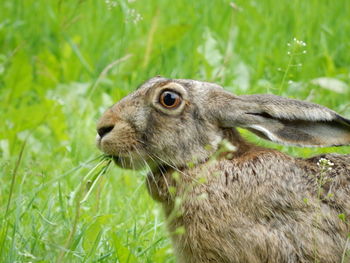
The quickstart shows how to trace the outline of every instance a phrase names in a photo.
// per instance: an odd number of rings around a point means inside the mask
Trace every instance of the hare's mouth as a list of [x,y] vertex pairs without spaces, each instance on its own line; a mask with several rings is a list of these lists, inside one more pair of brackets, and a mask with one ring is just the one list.
[[114,161],[116,165],[122,168],[128,169],[137,170],[141,169],[148,165],[149,161],[150,160],[146,160],[142,153],[142,148],[137,147],[138,145],[127,143],[122,143],[119,137],[117,141],[114,136],[106,136],[102,138],[97,134],[96,140],[96,144],[99,149],[107,155],[111,157]]
[[137,158],[135,157],[136,153],[133,149],[133,145],[124,145],[118,141],[116,141],[112,138],[101,138],[101,137],[97,135],[96,140],[96,145],[98,149],[99,149],[107,155],[108,155],[114,158],[121,159],[126,159],[131,158],[129,159]]

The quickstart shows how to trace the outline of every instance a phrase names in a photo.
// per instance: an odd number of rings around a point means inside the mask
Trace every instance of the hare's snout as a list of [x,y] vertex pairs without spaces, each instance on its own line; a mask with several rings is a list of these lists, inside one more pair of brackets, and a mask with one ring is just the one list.
[[103,126],[97,129],[97,132],[99,136],[101,139],[107,134],[111,131],[113,130],[114,126],[115,125],[106,125],[108,126]]
[[110,109],[103,114],[97,125],[97,131],[96,142],[99,149],[105,153],[112,156],[117,157],[122,157],[129,156],[136,146],[137,146],[136,133],[132,126],[126,121],[120,118],[117,112]]
[[114,129],[114,125],[107,125],[105,126],[98,126],[97,128],[96,143],[98,148],[103,151],[102,146],[102,141],[107,142],[108,142],[108,138],[107,140],[104,140],[105,137],[109,137],[108,136],[112,131]]
[[107,112],[101,119],[97,127],[97,131],[96,142],[98,148],[105,153],[112,156],[115,163],[119,166],[128,169],[139,169],[143,167],[144,163],[140,160],[139,155],[137,149],[138,145],[137,144],[136,134],[133,128],[126,122],[119,119],[114,122],[110,122],[110,119],[105,115],[109,116]]

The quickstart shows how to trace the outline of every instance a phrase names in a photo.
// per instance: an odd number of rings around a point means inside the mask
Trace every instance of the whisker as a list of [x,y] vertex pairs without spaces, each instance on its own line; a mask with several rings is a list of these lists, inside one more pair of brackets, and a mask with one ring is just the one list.
[[[172,164],[171,164],[155,154],[152,155],[160,161],[164,163],[175,170],[182,174],[182,175],[186,176],[186,174],[179,169],[174,163]],[[150,157],[152,158],[151,155]]]
[[165,182],[168,192],[170,193],[170,189],[169,191],[170,187],[166,177],[163,172],[162,169],[159,169],[160,172]]
[[136,137],[136,141],[144,145],[147,144],[145,142],[137,138]]
[[[123,169],[124,168],[126,167],[124,160],[124,157],[119,157],[121,161]],[[118,157],[120,155],[120,151],[119,153]]]
[[[165,175],[162,170],[163,169],[159,169],[162,176],[164,180],[168,191],[169,191],[169,188],[170,190],[169,184]],[[155,161],[152,157],[151,154],[148,154],[148,155],[151,159]],[[174,169],[179,171],[180,172],[176,167],[173,167]],[[157,156],[154,154],[154,157],[157,158]],[[162,161],[159,157],[158,158],[161,162]]]
[[131,165],[133,170],[135,170],[135,166],[133,161],[132,154],[131,155],[130,151],[126,152],[128,153],[130,160]]
[[[146,167],[148,167],[150,174],[151,177],[153,181],[156,186],[158,192],[159,194],[160,190],[158,186],[158,184],[156,180],[153,172],[151,168],[147,162],[143,157],[141,153],[139,151],[137,147],[134,147],[135,150],[138,155],[144,163]],[[146,180],[150,190],[151,190],[150,181],[149,183],[148,178],[146,178]]]
[[174,163],[170,160],[168,161],[172,162],[172,164],[171,164],[158,156],[155,154],[152,155],[159,160],[172,168],[176,171],[183,175],[184,177],[188,178],[193,181],[198,183],[200,182],[196,179],[190,176],[182,171],[177,167],[175,163]]

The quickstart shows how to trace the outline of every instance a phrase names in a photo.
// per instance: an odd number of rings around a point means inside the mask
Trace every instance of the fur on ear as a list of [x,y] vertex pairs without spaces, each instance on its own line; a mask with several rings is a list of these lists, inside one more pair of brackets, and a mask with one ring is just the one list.
[[[280,144],[295,145],[307,147],[318,147],[350,145],[350,120],[343,117],[328,108],[308,102],[285,98],[273,95],[251,95],[235,96],[222,90],[221,91],[215,90],[216,103],[220,104],[219,108],[213,111],[215,116],[222,127],[240,127],[248,129],[263,138]],[[222,99],[222,102],[217,101]]]

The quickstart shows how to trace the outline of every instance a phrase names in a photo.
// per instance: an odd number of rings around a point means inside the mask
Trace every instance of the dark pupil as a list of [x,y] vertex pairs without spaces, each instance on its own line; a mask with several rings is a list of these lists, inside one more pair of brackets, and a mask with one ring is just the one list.
[[163,98],[163,101],[165,105],[170,106],[174,105],[176,101],[177,95],[173,93],[169,92],[166,92]]

